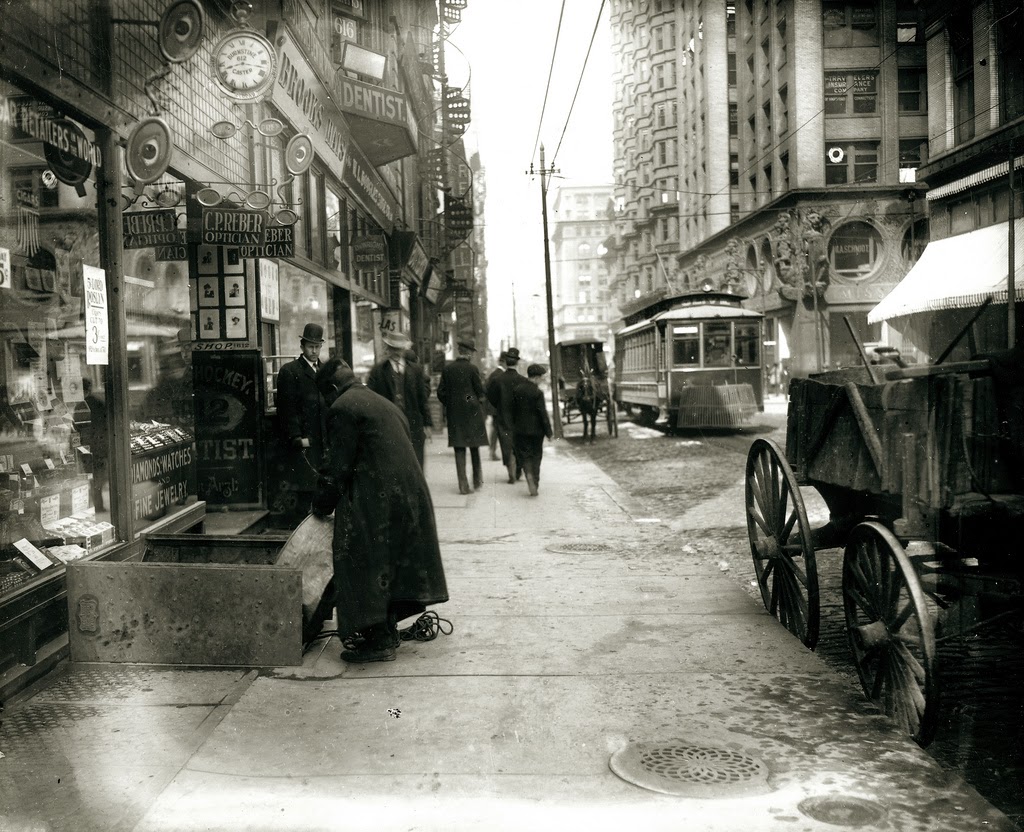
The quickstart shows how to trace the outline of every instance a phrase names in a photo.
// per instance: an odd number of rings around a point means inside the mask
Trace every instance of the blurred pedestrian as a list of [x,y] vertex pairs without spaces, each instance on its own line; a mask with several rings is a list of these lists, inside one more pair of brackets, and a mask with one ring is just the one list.
[[[496,411],[494,407],[488,399],[485,403],[485,414],[490,417],[489,443],[490,457],[491,461],[499,459],[496,452],[499,438],[499,432],[496,419]],[[498,358],[496,367],[489,375],[485,384],[485,390],[490,389],[490,385],[505,371],[507,355],[506,351],[501,351]]]
[[334,512],[333,551],[338,633],[347,644],[340,657],[347,662],[360,663],[394,660],[400,640],[397,623],[423,612],[427,605],[445,602],[448,596],[431,498],[421,467],[417,463],[407,420],[396,406],[359,383],[349,365],[337,358],[326,361],[315,379],[327,405],[327,457],[313,502],[313,512],[322,517]]
[[472,462],[473,489],[481,489],[484,483],[479,447],[487,445],[487,438],[484,414],[485,391],[477,367],[470,361],[475,351],[475,342],[467,337],[457,341],[458,357],[444,366],[437,391],[438,399],[445,408],[448,427],[448,446],[454,448],[459,492],[466,495],[471,492],[466,471],[466,450],[469,449]]
[[425,427],[433,425],[427,402],[428,381],[420,364],[407,360],[406,355],[412,341],[403,333],[386,333],[383,338],[387,354],[386,359],[375,364],[368,375],[366,385],[369,389],[394,403],[403,413],[408,421],[413,444],[421,470],[424,464]]
[[486,392],[487,399],[496,411],[495,420],[497,425],[502,456],[502,463],[506,468],[510,485],[515,482],[520,472],[516,462],[512,440],[511,425],[511,388],[523,379],[516,369],[520,356],[519,349],[512,347],[506,351],[506,370],[489,382]]
[[307,322],[300,338],[300,356],[282,366],[278,374],[276,389],[277,422],[281,443],[278,467],[280,492],[275,500],[288,525],[296,525],[308,513],[311,496],[316,486],[317,472],[323,460],[324,446],[324,414],[325,408],[315,380],[320,364],[319,355],[324,342],[322,325]]
[[530,496],[537,496],[538,492],[544,437],[552,438],[552,428],[545,404],[544,395],[538,384],[546,372],[545,368],[533,363],[527,370],[527,379],[512,387],[511,421],[516,459],[525,475]]

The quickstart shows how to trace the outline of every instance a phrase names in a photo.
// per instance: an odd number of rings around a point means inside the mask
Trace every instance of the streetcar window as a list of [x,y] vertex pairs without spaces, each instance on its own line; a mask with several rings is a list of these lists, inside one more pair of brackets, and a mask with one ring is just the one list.
[[737,366],[759,366],[759,325],[755,323],[736,323],[735,328],[736,360]]
[[731,324],[727,322],[706,322],[704,326],[704,367],[727,367],[732,365],[730,350],[731,342]]
[[673,328],[673,362],[674,366],[689,365],[699,365],[700,361],[699,352],[700,348],[699,329],[696,325],[691,326],[677,326]]

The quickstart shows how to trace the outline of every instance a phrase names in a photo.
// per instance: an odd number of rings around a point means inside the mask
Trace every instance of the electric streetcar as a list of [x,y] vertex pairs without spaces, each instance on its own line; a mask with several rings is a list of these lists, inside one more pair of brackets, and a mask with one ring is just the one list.
[[664,419],[669,428],[736,428],[749,423],[755,414],[763,410],[763,381],[760,351],[762,314],[742,307],[742,297],[724,292],[700,291],[662,299],[625,317],[626,326],[615,334],[615,400],[625,412],[647,426]]

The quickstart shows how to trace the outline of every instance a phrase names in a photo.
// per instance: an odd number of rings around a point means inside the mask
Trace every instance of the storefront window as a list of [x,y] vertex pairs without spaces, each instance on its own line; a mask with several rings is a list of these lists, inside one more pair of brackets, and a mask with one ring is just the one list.
[[728,367],[732,365],[731,346],[731,324],[727,322],[720,323],[704,323],[704,367]]
[[878,231],[868,223],[860,221],[853,221],[842,225],[834,231],[829,241],[829,258],[833,274],[846,279],[861,279],[873,272],[882,250],[882,242]]
[[279,351],[290,360],[299,355],[301,336],[306,323],[315,323],[323,326],[325,342],[320,358],[325,361],[334,345],[333,321],[328,302],[328,284],[323,280],[285,261],[281,261],[279,265],[280,317],[278,336]]
[[100,270],[96,169],[102,161],[92,132],[10,85],[0,81],[0,185],[5,209],[0,215],[0,597],[37,578],[52,574],[66,561],[94,554],[113,543],[116,534],[110,523],[110,487],[107,481],[109,439],[105,388],[108,324],[104,273]]
[[[124,287],[129,384],[128,397],[131,433],[132,518],[136,535],[154,523],[184,510],[196,501],[196,470],[194,397],[192,370],[192,344],[195,339],[190,318],[189,264],[187,260],[159,260],[156,247],[127,248],[123,251]],[[127,226],[151,227],[157,211],[133,208],[125,214]],[[183,198],[179,207],[159,210],[175,226],[183,227],[184,220],[176,215],[184,212]],[[184,193],[183,183],[162,183],[151,190]],[[133,235],[126,234],[125,245],[134,245]]]
[[699,356],[700,342],[698,325],[673,326],[673,362],[674,366],[699,365]]

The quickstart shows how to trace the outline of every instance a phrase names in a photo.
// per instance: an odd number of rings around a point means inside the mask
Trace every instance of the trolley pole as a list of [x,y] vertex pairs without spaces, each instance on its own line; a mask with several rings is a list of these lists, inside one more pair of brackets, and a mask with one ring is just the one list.
[[[555,339],[552,283],[546,198],[547,176],[558,171],[553,168],[549,170],[545,168],[545,155],[543,143],[540,147],[540,168],[539,172],[541,187],[542,217],[544,248],[546,299],[548,332],[548,344],[551,372],[551,401],[553,422],[552,427],[554,438],[561,439],[563,435],[560,414],[559,392],[560,364],[559,358],[555,345]],[[530,174],[535,173],[531,162]]]

